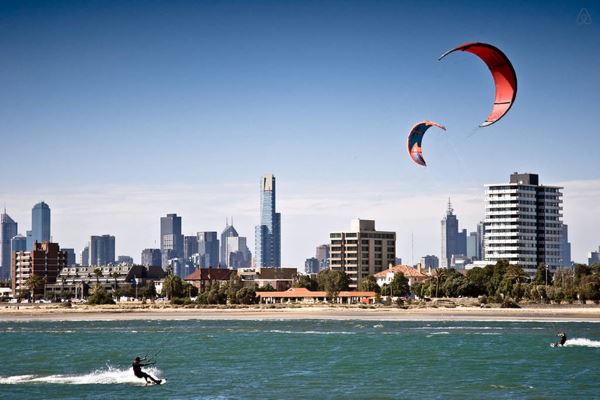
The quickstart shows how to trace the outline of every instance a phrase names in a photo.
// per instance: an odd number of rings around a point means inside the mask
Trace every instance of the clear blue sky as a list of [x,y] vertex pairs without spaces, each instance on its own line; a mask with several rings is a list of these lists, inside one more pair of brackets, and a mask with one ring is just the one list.
[[[258,177],[270,171],[279,178],[281,205],[308,194],[349,189],[348,198],[368,187],[373,203],[366,194],[362,209],[352,209],[359,216],[381,215],[372,210],[387,193],[408,193],[416,198],[438,195],[439,209],[431,216],[438,222],[445,209],[445,198],[476,190],[483,200],[483,183],[505,182],[512,171],[538,172],[543,183],[600,180],[600,139],[597,123],[600,99],[600,7],[596,1],[523,2],[277,1],[146,1],[1,1],[0,6],[0,196],[21,220],[21,232],[28,228],[29,196],[52,198],[54,209],[68,208],[57,194],[64,188],[74,196],[78,189],[143,186],[156,196],[180,186],[197,185],[219,197],[219,185],[250,185],[243,210],[233,209],[217,216],[203,209],[193,211],[201,221],[256,210],[255,221],[247,220],[245,232],[252,244],[252,225],[258,222]],[[490,42],[503,50],[513,62],[520,83],[516,103],[503,121],[484,129],[473,129],[488,115],[493,98],[492,80],[484,64],[469,53],[456,53],[439,63],[436,58],[448,49],[468,41]],[[406,153],[406,134],[411,125],[426,118],[447,125],[447,133],[431,131],[424,139],[425,169],[412,163]],[[297,266],[331,230],[345,228],[353,214],[322,226],[321,240],[305,243],[299,251],[284,237],[283,259]],[[61,227],[63,234],[79,250],[88,235],[123,229],[83,223]],[[415,252],[439,252],[439,222],[424,232]],[[404,231],[403,215],[391,226],[382,221],[382,229],[396,230],[403,238],[416,228]],[[154,243],[131,243],[119,250],[139,258],[139,250]],[[591,24],[576,23],[581,9],[586,8],[593,19]],[[126,194],[111,199],[108,188],[103,193],[104,202],[129,202]],[[184,230],[223,229],[219,226],[186,226],[184,214]],[[159,215],[147,222],[157,237]],[[179,211],[183,204],[164,204],[164,211]],[[89,218],[93,220],[95,198],[89,195]],[[596,238],[578,252],[589,251]],[[579,228],[581,238],[593,235]]]

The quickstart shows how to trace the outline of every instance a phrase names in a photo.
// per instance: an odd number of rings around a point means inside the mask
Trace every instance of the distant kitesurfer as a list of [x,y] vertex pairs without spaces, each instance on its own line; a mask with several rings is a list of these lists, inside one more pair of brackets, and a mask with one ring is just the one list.
[[560,336],[560,340],[554,344],[556,345],[554,346],[564,346],[567,340],[567,337],[565,333],[563,332],[559,332],[558,335],[559,338]]
[[142,363],[140,357],[136,357],[133,362],[132,365],[133,371],[136,377],[145,379],[146,383],[149,383],[149,380],[153,382],[155,384],[159,384],[163,381],[162,380],[156,379],[151,376],[148,374],[142,371],[142,367],[154,365],[154,363],[153,362],[147,363]]

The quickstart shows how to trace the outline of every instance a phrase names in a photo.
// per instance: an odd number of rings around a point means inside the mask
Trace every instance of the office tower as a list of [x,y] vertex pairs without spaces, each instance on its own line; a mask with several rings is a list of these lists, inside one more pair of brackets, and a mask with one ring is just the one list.
[[257,267],[281,267],[281,214],[276,212],[276,178],[272,175],[266,175],[261,178],[261,187],[260,206],[261,222],[255,229],[255,254]]
[[562,224],[560,235],[560,265],[564,267],[570,267],[574,264],[571,259],[571,244],[568,239],[568,225]]
[[305,261],[305,274],[309,275],[312,274],[318,274],[320,269],[320,261],[315,257],[310,257],[312,258],[307,258]]
[[141,265],[146,266],[161,266],[162,264],[161,257],[161,253],[160,249],[154,249],[148,248],[150,249],[144,249],[141,254]]
[[12,258],[11,247],[11,240],[17,235],[18,225],[6,212],[4,208],[4,212],[0,214],[0,280],[7,280],[10,275]]
[[[11,240],[11,254],[12,252],[23,251],[27,251],[27,244],[26,237],[22,235],[15,235]],[[12,258],[12,253],[11,256]]]
[[[228,267],[233,269],[244,268],[250,268],[252,263],[252,255],[247,245],[247,241],[246,237],[234,236],[226,237],[227,244],[226,249],[227,255],[226,259]],[[223,247],[221,245],[221,250]]]
[[51,239],[51,211],[48,205],[44,202],[40,202],[33,207],[32,212],[32,229],[27,232],[27,246],[28,250],[33,249],[34,244],[36,241],[40,243],[45,242],[49,242]]
[[130,256],[126,256],[122,255],[117,257],[117,263],[121,265],[133,265],[134,263],[134,261],[132,257]]
[[183,259],[188,260],[192,257],[192,255],[198,252],[198,241],[197,236],[184,236],[183,241]]
[[[51,284],[56,283],[56,278],[61,269],[67,266],[67,253],[61,250],[58,244],[46,242],[40,243],[34,243],[34,247],[29,251],[24,251],[13,253],[12,268],[12,284],[13,296],[17,296],[21,293],[29,293],[29,289],[27,285],[27,279],[32,275],[36,275],[43,279],[44,283]],[[43,285],[34,292],[40,295],[44,290]]]
[[222,232],[220,238],[220,262],[222,267],[226,267],[230,266],[229,263],[229,255],[231,251],[228,247],[228,243],[229,243],[227,239],[230,237],[239,237],[238,233],[234,227],[232,221],[231,225],[226,219],[226,227]]
[[598,248],[598,251],[593,251],[589,253],[588,260],[588,265],[590,266],[594,264],[600,263],[600,245]]
[[451,261],[452,255],[466,255],[467,248],[466,247],[466,228],[459,232],[458,226],[459,226],[458,220],[452,207],[450,200],[448,202],[448,207],[446,216],[442,219],[441,224],[441,268],[449,268],[451,265]]
[[480,254],[481,252],[479,247],[481,242],[477,231],[473,232],[470,232],[467,238],[467,246],[466,257],[470,259],[471,261],[480,260]]
[[533,277],[539,264],[547,265],[552,271],[560,265],[560,238],[562,226],[562,198],[561,187],[540,185],[538,175],[529,173],[522,174],[514,173],[510,176],[510,183],[486,185],[485,251],[484,260],[494,263],[502,259],[521,266]]
[[330,232],[330,269],[344,271],[350,278],[351,282],[350,287],[356,289],[363,278],[369,275],[373,275],[388,268],[389,264],[393,264],[395,257],[396,232],[375,231],[375,221],[355,219],[352,222],[350,231]]
[[483,221],[482,221],[477,224],[477,233],[479,240],[479,249],[478,260],[483,260],[484,258],[484,245],[485,229],[485,225]]
[[72,248],[63,248],[62,251],[64,251],[67,255],[67,266],[72,266],[76,265],[76,254],[74,249]]
[[328,244],[323,244],[316,247],[315,259],[319,260],[319,271],[322,270],[329,268],[330,248]]
[[88,266],[90,265],[90,261],[89,246],[85,246],[81,253],[81,266]]
[[439,268],[439,259],[437,256],[433,255],[427,255],[423,257],[421,257],[420,261],[421,267],[425,269],[430,269],[428,268],[434,269]]
[[198,246],[198,252],[200,259],[200,267],[203,268],[218,268],[219,264],[219,250],[220,252],[218,236],[217,237],[217,232],[197,232]]
[[166,217],[161,217],[160,222],[160,245],[161,253],[164,253],[168,250],[173,250],[169,254],[165,254],[162,256],[163,264],[163,268],[167,267],[165,260],[172,258],[179,258],[183,257],[183,246],[182,223],[182,219],[175,214],[167,214]]
[[91,236],[89,251],[90,260],[89,261],[90,266],[102,266],[114,263],[115,261],[115,237],[110,235],[103,235],[101,236]]

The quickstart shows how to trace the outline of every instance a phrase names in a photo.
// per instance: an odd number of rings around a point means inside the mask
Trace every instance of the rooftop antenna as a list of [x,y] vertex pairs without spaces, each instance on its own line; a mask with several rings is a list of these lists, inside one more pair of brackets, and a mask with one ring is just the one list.
[[453,210],[450,197],[448,199],[448,215],[452,215],[453,214]]

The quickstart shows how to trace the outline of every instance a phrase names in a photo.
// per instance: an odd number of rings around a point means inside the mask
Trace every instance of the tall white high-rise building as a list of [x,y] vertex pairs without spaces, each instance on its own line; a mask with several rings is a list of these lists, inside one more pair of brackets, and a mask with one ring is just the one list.
[[525,174],[513,173],[510,177],[510,182],[503,184],[486,184],[486,202],[484,252],[484,261],[495,262],[501,260],[506,260],[513,264],[517,264],[523,267],[527,273],[534,275],[538,265],[543,264],[553,270],[560,266],[560,240],[563,227],[562,220],[562,198],[561,187],[540,185],[537,174],[523,173]]

